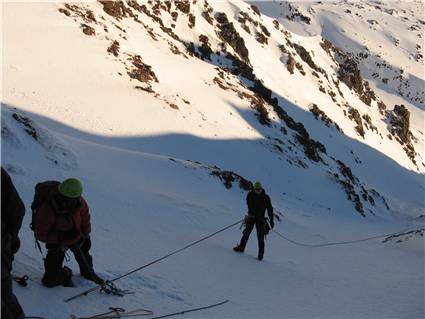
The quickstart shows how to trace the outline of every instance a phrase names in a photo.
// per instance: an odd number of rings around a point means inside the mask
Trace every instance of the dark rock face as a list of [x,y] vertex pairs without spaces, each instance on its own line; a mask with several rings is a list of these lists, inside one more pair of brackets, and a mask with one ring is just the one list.
[[293,21],[297,18],[298,18],[303,22],[307,24],[310,24],[311,22],[311,18],[308,17],[303,14],[297,9],[293,7],[289,4],[289,8],[291,12],[294,12],[290,15],[286,15],[286,18],[291,21]]
[[120,19],[127,16],[126,13],[126,9],[122,1],[105,1],[101,0],[99,1],[103,6],[103,10],[109,15],[114,17],[119,20]]
[[[253,72],[252,67],[241,61],[232,55],[228,54],[226,57],[231,58],[235,67],[231,72],[236,75],[240,75],[254,82],[254,86],[249,87],[249,89],[266,102],[271,105],[280,119],[285,122],[288,127],[296,132],[295,138],[304,147],[304,152],[308,158],[316,162],[321,161],[320,152],[326,153],[326,149],[324,145],[319,142],[312,139],[302,123],[297,122],[291,117],[279,106],[278,99],[272,96],[272,91],[263,85],[261,81],[257,79]],[[255,108],[260,112],[259,121],[264,125],[268,125],[270,121],[268,117],[268,112],[266,108]]]
[[195,28],[196,18],[193,14],[189,13],[189,25],[188,23],[189,28],[194,28],[194,26]]
[[393,111],[388,113],[390,125],[389,129],[391,133],[401,145],[404,145],[404,150],[413,163],[417,165],[415,158],[416,154],[415,150],[412,143],[411,137],[413,136],[410,130],[410,113],[404,105],[395,105]]
[[326,149],[324,145],[317,141],[312,139],[305,128],[302,124],[298,122],[297,124],[298,130],[296,136],[296,137],[298,141],[304,148],[304,152],[309,159],[314,161],[317,162],[322,161],[322,159],[319,152],[326,153]]
[[377,103],[378,107],[378,108],[381,114],[384,114],[387,108],[386,104],[384,102],[380,101]]
[[212,11],[213,13],[213,9],[206,0],[204,2],[204,10],[201,15],[210,25],[213,25],[213,18],[211,16]]
[[86,8],[79,7],[78,5],[67,3],[65,3],[64,6],[66,8],[59,8],[58,11],[64,14],[69,17],[78,17],[82,19],[85,23],[97,23],[94,13],[90,10]]
[[211,60],[211,54],[213,54],[213,52],[210,46],[208,37],[204,35],[200,35],[199,38],[200,43],[202,43],[202,44],[198,49],[201,54],[201,58]]
[[348,178],[350,182],[355,183],[357,183],[358,180],[355,178],[350,168],[344,164],[344,163],[339,160],[336,160],[337,164],[339,165],[339,169],[341,173],[344,177]]
[[13,113],[12,116],[14,120],[15,120],[24,126],[25,132],[29,135],[35,140],[38,141],[40,140],[40,136],[36,129],[32,120],[22,115],[16,114],[18,113]]
[[239,75],[251,81],[255,81],[256,79],[255,75],[254,75],[252,67],[247,63],[241,60],[230,53],[226,53],[226,58],[232,61],[232,67],[230,71],[231,73],[235,75]]
[[304,77],[306,73],[305,72],[302,66],[298,61],[297,63],[296,61],[295,66]]
[[337,123],[336,123],[325,114],[316,104],[312,104],[310,111],[314,116],[317,119],[319,119],[325,123],[327,127],[331,127],[329,126],[334,125],[337,129],[338,131],[342,132],[341,128],[339,127]]
[[241,58],[245,62],[249,63],[249,53],[247,48],[246,48],[244,40],[236,30],[233,24],[228,21],[226,14],[222,13],[216,13],[215,18],[218,23],[218,27],[220,31],[217,32],[218,37],[225,42],[228,43]]
[[66,9],[61,8],[59,9],[58,10],[58,11],[66,15],[66,16],[70,16],[72,14]]
[[221,180],[226,188],[229,189],[233,186],[233,182],[237,181],[240,188],[247,191],[252,190],[253,186],[252,182],[235,173],[231,171],[224,171],[216,167],[211,171],[211,175],[216,176]]
[[114,55],[116,57],[118,57],[119,53],[119,51],[120,45],[118,41],[114,40],[110,46],[108,47],[107,52]]
[[81,26],[83,33],[89,36],[95,35],[96,33],[94,28],[86,24],[81,24]]
[[361,118],[360,114],[357,109],[353,108],[348,109],[349,117],[352,120],[357,124],[355,128],[358,134],[364,138],[365,132],[363,126],[362,118]]
[[[347,195],[347,199],[352,201],[355,205],[355,209],[364,217],[366,217],[361,199],[357,192],[355,190],[355,185],[357,185],[359,181],[353,174],[350,168],[340,161],[336,160],[337,165],[338,163],[340,173],[343,175],[344,179],[339,178],[338,174],[333,175],[337,178],[337,180],[343,188]],[[366,200],[368,197],[366,193]]]
[[259,43],[264,44],[268,44],[268,38],[262,33],[257,33],[256,35],[256,39]]
[[321,73],[325,73],[325,71],[321,68],[317,66],[311,57],[310,54],[304,47],[294,43],[295,44],[293,44],[296,51],[303,61],[307,63],[309,66],[311,68],[316,71]]
[[188,43],[185,44],[186,49],[190,56],[194,56],[198,58],[200,58],[200,56],[195,47],[194,43],[192,42]]
[[328,40],[323,38],[323,40],[320,44],[324,51],[329,55],[331,55],[332,50],[333,46],[333,44]]
[[270,126],[270,122],[269,113],[267,109],[264,104],[264,101],[260,100],[262,99],[257,99],[251,106],[258,111],[258,118],[259,122],[263,125]]
[[350,59],[346,59],[341,65],[340,63],[340,68],[338,71],[338,78],[343,82],[351,89],[358,93],[362,93],[363,91],[363,80],[359,69],[357,64],[354,60]]
[[134,67],[128,74],[131,78],[136,79],[141,82],[148,83],[152,81],[158,82],[158,80],[155,74],[152,70],[152,67],[148,65],[143,63],[141,58],[139,55],[135,55],[134,57],[133,55],[132,63]]
[[294,74],[294,70],[296,62],[292,55],[289,55],[286,65],[287,66],[287,70],[291,73],[289,74]]
[[175,0],[177,1],[174,1],[175,6],[182,12],[186,14],[189,14],[190,10],[190,2],[187,0],[179,0],[181,1]]
[[384,243],[394,241],[397,243],[401,243],[405,241],[407,241],[415,237],[423,238],[425,233],[425,228],[421,228],[419,229],[392,235],[388,237],[387,237],[381,242]]
[[270,32],[268,30],[264,25],[260,24],[258,24],[261,30],[261,32],[257,32],[256,35],[256,39],[259,43],[264,44],[268,44],[268,40],[270,36]]
[[376,131],[377,134],[378,132],[377,126],[373,125],[371,117],[367,114],[364,114],[362,117],[363,121],[364,119],[364,124],[367,130],[368,129],[369,129],[373,131]]
[[288,127],[296,132],[295,138],[304,147],[304,152],[308,158],[316,162],[321,161],[320,152],[326,153],[326,149],[324,145],[319,142],[312,139],[302,123],[297,122],[284,111],[279,105],[277,97],[272,97],[272,91],[263,85],[263,84],[255,75],[251,66],[229,53],[225,56],[232,61],[232,69],[228,70],[233,74],[243,77],[255,83],[254,85],[248,88],[251,91],[257,96],[256,103],[252,103],[252,105],[259,113],[258,117],[261,124],[266,125],[270,125],[270,121],[267,109],[264,104],[265,102],[271,105],[280,119],[285,122]]
[[287,114],[287,112],[282,109],[277,103],[272,103],[274,110],[280,119],[283,120],[288,127],[296,132],[295,136],[297,140],[304,148],[304,152],[309,159],[316,162],[323,161],[320,156],[320,152],[326,153],[326,149],[324,145],[319,142],[312,139],[302,123],[294,121],[294,119]]
[[213,25],[213,19],[210,15],[208,11],[204,11],[202,12],[202,16],[209,24]]
[[366,104],[370,106],[372,100],[376,100],[375,94],[370,88],[368,82],[363,80],[357,62],[353,59],[345,55],[345,61],[342,63],[340,63],[340,67],[337,74],[338,75],[338,79],[345,83],[348,87],[356,92],[361,100]]
[[[372,206],[376,206],[377,201],[381,202],[388,211],[390,209],[387,202],[383,196],[373,189],[366,189],[359,179],[355,176],[350,168],[346,164],[341,161],[331,157],[335,162],[338,166],[339,174],[335,173],[331,174],[333,178],[335,178],[336,182],[340,184],[347,195],[347,199],[353,202],[357,211],[364,217],[366,217],[364,204],[369,204]],[[373,215],[375,213],[370,209],[367,211]]]
[[[357,60],[349,54],[340,49],[335,47],[329,40],[323,39],[323,42],[319,45],[326,51],[328,55],[332,57],[339,66],[337,74],[338,80],[344,83],[351,89],[356,92],[360,99],[362,101],[370,107],[372,100],[376,100],[376,95],[370,87],[368,82],[364,80],[359,69]],[[331,54],[334,53],[335,57]]]
[[402,143],[410,143],[409,127],[410,129],[410,113],[404,105],[401,105],[395,105],[390,119],[390,123],[392,127],[391,130],[392,134],[398,137]]
[[255,5],[251,5],[251,9],[259,16],[261,16],[261,13],[259,9]]

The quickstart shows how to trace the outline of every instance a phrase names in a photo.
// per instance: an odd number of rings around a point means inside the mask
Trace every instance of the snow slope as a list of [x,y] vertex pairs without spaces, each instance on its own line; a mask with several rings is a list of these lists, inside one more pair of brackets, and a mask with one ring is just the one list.
[[[113,278],[242,218],[245,211],[245,192],[235,182],[229,190],[211,172],[220,168],[233,171],[249,180],[261,180],[282,218],[275,228],[290,238],[311,243],[350,240],[424,227],[423,221],[414,219],[423,213],[423,138],[419,132],[424,109],[390,91],[371,84],[378,97],[388,105],[404,103],[409,111],[415,164],[395,138],[390,139],[387,115],[380,113],[375,100],[368,106],[342,82],[339,87],[343,94],[333,98],[319,90],[321,80],[327,91],[336,91],[336,61],[321,48],[322,36],[328,36],[335,46],[355,51],[324,31],[330,4],[323,4],[319,16],[310,27],[281,19],[277,29],[274,25],[273,3],[255,3],[264,15],[257,15],[247,2],[198,2],[189,7],[196,20],[194,28],[188,27],[189,17],[173,3],[170,12],[178,12],[177,22],[164,7],[159,14],[165,26],[175,24],[173,37],[152,15],[155,5],[144,2],[149,11],[139,11],[125,4],[125,16],[113,17],[105,12],[102,3],[92,2],[65,7],[62,3],[4,3],[3,12],[2,164],[9,171],[28,208],[31,202],[34,186],[37,181],[75,176],[82,180],[93,217],[93,253],[97,271],[106,278]],[[22,232],[23,244],[14,265],[16,275],[28,274],[32,280],[27,288],[14,287],[28,315],[39,315],[49,318],[63,318],[73,314],[80,316],[103,312],[110,306],[153,309],[158,314],[227,299],[231,302],[220,308],[196,313],[192,317],[234,317],[421,318],[424,314],[423,236],[417,235],[404,242],[376,240],[347,246],[309,248],[292,245],[271,233],[267,239],[265,261],[256,261],[255,233],[249,243],[246,255],[236,255],[230,249],[240,238],[240,232],[235,228],[119,282],[120,286],[136,292],[123,298],[94,294],[66,304],[63,299],[92,285],[79,277],[75,262],[71,261],[77,287],[46,290],[39,283],[43,272],[41,257],[33,246],[33,236],[28,227],[31,215],[27,212]],[[250,88],[255,82],[231,70],[231,61],[224,53],[211,55],[211,60],[193,57],[183,43],[200,45],[199,34],[207,35],[213,52],[224,46],[218,35],[220,24],[213,15],[223,11],[244,40],[253,72],[292,119],[302,123],[310,137],[326,146],[326,153],[317,150],[320,160],[311,159],[305,150],[312,144],[302,144],[288,118],[282,119],[268,99]],[[378,131],[366,129],[364,137],[358,136],[355,123],[343,114],[350,109],[342,103],[348,103],[362,114],[369,114]],[[249,34],[238,21],[240,11],[247,12],[270,32],[268,44],[260,44],[253,35],[262,27],[248,21]],[[314,54],[314,62],[325,71],[317,77],[288,41],[302,46]],[[342,131],[315,119],[309,110],[314,102]],[[158,81],[145,79],[148,73],[134,73],[139,61],[151,67]],[[292,75],[286,67],[290,54],[302,65],[305,76],[296,68]],[[403,68],[410,61],[402,54],[389,62]],[[348,3],[338,7],[342,25],[351,21],[340,13],[352,6]],[[213,26],[201,15],[209,5],[212,9]],[[114,40],[119,41],[119,54],[115,56],[107,51]],[[347,185],[360,197],[358,202],[347,200]],[[238,52],[228,43],[225,49],[242,61]],[[257,105],[265,105],[268,121],[261,123],[262,108]],[[86,35],[82,23],[93,28],[96,35]],[[401,3],[394,7],[398,10],[413,5]],[[423,83],[423,74],[412,73]],[[288,47],[285,54],[278,46],[283,44]],[[410,34],[399,38],[410,41]],[[360,201],[363,212],[355,208]],[[41,306],[48,299],[48,307]]]

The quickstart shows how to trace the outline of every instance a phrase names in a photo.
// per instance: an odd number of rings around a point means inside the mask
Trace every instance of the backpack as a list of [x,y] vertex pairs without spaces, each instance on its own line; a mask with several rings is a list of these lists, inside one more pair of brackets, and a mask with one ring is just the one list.
[[30,224],[30,228],[34,231],[34,223],[38,209],[45,203],[49,201],[53,192],[57,190],[58,185],[60,185],[60,182],[56,181],[46,181],[44,182],[38,183],[35,187],[35,192],[33,201],[31,205],[32,215],[32,219]]

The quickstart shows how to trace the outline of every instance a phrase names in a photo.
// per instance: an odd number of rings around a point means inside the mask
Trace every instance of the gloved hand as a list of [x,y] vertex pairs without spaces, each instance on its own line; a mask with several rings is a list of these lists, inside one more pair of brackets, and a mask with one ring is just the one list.
[[271,229],[273,229],[275,225],[273,220],[270,220],[270,225]]

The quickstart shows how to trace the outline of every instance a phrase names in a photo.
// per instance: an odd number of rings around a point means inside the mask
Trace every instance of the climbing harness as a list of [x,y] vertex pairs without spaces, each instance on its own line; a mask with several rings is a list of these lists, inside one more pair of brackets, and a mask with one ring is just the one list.
[[[215,232],[196,241],[189,244],[166,255],[137,268],[128,272],[107,282],[112,283],[123,278],[150,266],[167,258],[180,252],[193,246],[214,236],[242,222],[242,219],[238,221]],[[68,302],[77,298],[88,295],[88,294],[97,290],[104,287],[106,284],[101,284],[94,287],[64,300],[64,302]]]

